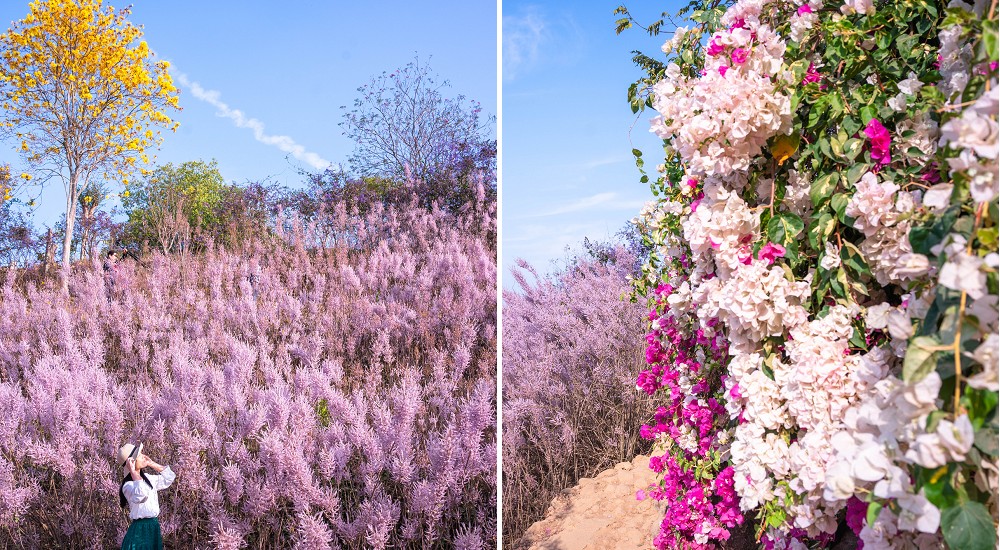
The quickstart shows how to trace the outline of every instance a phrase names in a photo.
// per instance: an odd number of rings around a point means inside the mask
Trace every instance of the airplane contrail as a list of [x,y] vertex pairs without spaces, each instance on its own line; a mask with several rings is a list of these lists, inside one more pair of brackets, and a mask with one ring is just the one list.
[[220,92],[206,89],[196,82],[191,81],[186,75],[175,71],[171,71],[181,85],[190,91],[194,97],[215,107],[218,111],[218,115],[231,119],[237,127],[250,129],[258,142],[277,148],[308,164],[319,171],[330,167],[333,163],[324,159],[316,153],[309,151],[289,136],[281,135],[270,135],[264,132],[264,124],[256,118],[248,117],[241,111],[231,107],[220,99]]

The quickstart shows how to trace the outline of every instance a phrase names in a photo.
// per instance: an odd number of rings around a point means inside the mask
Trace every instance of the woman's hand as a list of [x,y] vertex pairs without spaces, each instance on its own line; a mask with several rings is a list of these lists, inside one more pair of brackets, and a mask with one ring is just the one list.
[[143,453],[142,456],[146,465],[147,466],[153,468],[157,473],[161,472],[165,467],[155,462]]
[[139,472],[136,467],[136,462],[134,458],[128,458],[127,463],[128,469],[133,481],[139,481],[141,478]]

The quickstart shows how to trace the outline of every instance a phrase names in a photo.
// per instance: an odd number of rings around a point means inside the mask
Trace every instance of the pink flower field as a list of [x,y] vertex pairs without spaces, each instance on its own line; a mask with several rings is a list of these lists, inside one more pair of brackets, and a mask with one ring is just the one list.
[[163,537],[170,548],[405,548],[450,546],[467,549],[493,547],[496,535],[496,229],[495,202],[484,198],[480,187],[479,198],[457,214],[419,208],[413,202],[397,207],[374,206],[364,215],[351,214],[342,205],[309,224],[280,219],[273,234],[233,251],[210,247],[202,254],[154,255],[119,264],[112,289],[97,263],[76,263],[66,294],[56,280],[38,279],[12,267],[0,276],[0,548],[106,548],[118,546],[129,522],[116,497],[121,473],[113,458],[122,441],[145,441],[147,452],[177,472],[177,482],[161,496]]

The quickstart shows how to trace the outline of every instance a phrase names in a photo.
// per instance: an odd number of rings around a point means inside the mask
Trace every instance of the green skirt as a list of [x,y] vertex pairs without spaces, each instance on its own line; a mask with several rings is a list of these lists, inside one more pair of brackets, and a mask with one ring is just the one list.
[[121,550],[163,550],[163,541],[159,521],[156,517],[133,520],[131,523],[122,542]]

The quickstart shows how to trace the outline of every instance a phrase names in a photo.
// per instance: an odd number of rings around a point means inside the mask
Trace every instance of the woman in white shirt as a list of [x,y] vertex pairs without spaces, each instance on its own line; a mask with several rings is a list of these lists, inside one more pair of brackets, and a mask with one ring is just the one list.
[[[120,486],[120,505],[124,508],[128,507],[131,522],[121,546],[121,550],[164,550],[160,526],[158,521],[159,507],[157,492],[170,486],[176,477],[170,466],[161,466],[140,451],[135,459],[130,457],[134,449],[133,444],[125,444],[119,450],[118,459],[125,472],[125,476]],[[148,473],[143,469],[150,469],[157,473]]]

